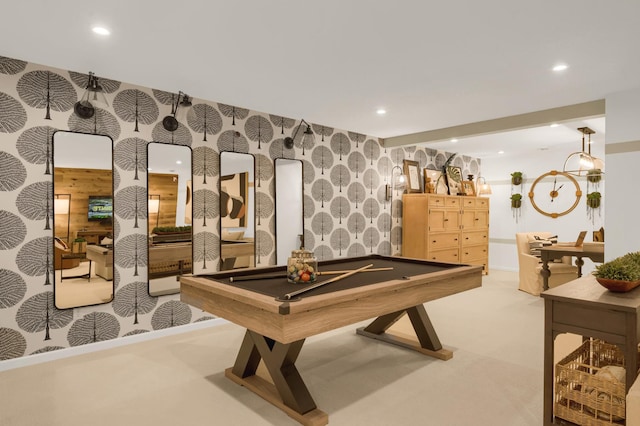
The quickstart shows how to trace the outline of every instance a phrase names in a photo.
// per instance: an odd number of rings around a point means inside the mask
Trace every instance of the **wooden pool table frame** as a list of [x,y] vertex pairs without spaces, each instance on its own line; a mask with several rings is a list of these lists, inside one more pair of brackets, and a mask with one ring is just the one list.
[[[251,390],[283,410],[290,416],[305,425],[324,425],[328,423],[328,415],[317,408],[295,365],[305,338],[371,318],[378,317],[369,326],[359,329],[358,334],[394,343],[445,360],[452,358],[452,352],[443,348],[424,307],[423,303],[482,286],[482,266],[456,266],[438,271],[359,287],[325,294],[305,297],[298,301],[284,302],[263,294],[232,286],[225,282],[197,276],[181,278],[181,301],[228,320],[247,329],[244,339],[233,367],[224,371],[227,377]],[[386,332],[390,326],[404,315],[408,314],[416,334],[418,342]],[[274,384],[255,374],[262,359]],[[377,257],[405,262],[409,259],[386,256]],[[254,273],[259,274],[274,268],[256,268]],[[431,263],[411,258],[411,262]]]

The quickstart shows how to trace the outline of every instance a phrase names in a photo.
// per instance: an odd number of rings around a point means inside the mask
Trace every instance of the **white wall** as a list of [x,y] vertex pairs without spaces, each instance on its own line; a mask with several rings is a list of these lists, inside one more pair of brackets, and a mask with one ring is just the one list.
[[635,182],[638,178],[632,174],[637,171],[640,164],[640,89],[613,94],[606,97],[607,130],[606,137],[606,161],[608,180],[616,183],[609,186],[609,197],[604,199],[608,214],[605,227],[605,239],[606,243],[605,260],[610,260],[626,253],[640,251],[640,226],[638,226],[638,214],[640,203]]
[[[586,196],[586,178],[577,178],[583,194],[578,206],[569,214],[554,219],[543,215],[534,209],[529,200],[528,193],[534,180],[542,174],[554,170],[562,171],[564,162],[568,155],[581,149],[581,134],[576,130],[576,144],[562,145],[542,151],[534,151],[525,156],[511,157],[507,156],[482,160],[482,175],[491,184],[492,192],[490,197],[490,229],[489,268],[518,271],[518,264],[515,237],[515,232],[547,231],[558,235],[559,241],[574,241],[580,232],[584,230],[588,231],[587,241],[592,241],[592,231],[597,230],[604,225],[604,206],[600,210],[601,216],[596,215],[593,222],[587,217]],[[513,187],[523,195],[523,201],[517,221],[510,206],[510,196],[512,192],[511,173],[515,171],[521,171],[525,177],[521,188]],[[604,147],[593,144],[591,150],[593,156],[604,158]],[[587,273],[593,269],[593,265],[587,258],[582,273]],[[599,190],[606,201],[605,186],[605,178],[599,184]]]

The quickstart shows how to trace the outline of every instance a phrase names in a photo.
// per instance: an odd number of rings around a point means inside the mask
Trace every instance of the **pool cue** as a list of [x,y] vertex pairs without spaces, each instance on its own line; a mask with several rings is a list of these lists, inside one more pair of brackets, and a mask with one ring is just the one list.
[[269,279],[282,278],[286,278],[286,273],[280,272],[275,273],[256,275],[249,275],[245,276],[229,277],[229,282],[242,281],[256,280]]
[[[256,275],[252,275],[233,277],[229,277],[230,282],[242,281],[257,280],[268,279],[285,278],[287,277],[286,273],[276,272],[278,273]],[[334,271],[320,271],[315,274],[317,275],[334,275],[346,273],[352,270],[336,270]],[[382,268],[373,268],[367,269],[360,272],[375,272],[393,270],[393,267],[384,267]]]
[[291,293],[285,294],[283,298],[286,300],[289,300],[295,296],[320,287],[337,281],[350,276],[356,273],[363,271],[368,268],[374,265],[370,264],[363,267],[346,273],[338,276],[326,281],[318,283],[309,287],[295,291]]
[[[317,272],[317,275],[333,275],[347,273],[351,271],[352,270],[336,270],[332,271],[321,271]],[[361,271],[362,272],[375,272],[392,270],[395,268],[391,267],[384,267],[380,268],[372,268]]]

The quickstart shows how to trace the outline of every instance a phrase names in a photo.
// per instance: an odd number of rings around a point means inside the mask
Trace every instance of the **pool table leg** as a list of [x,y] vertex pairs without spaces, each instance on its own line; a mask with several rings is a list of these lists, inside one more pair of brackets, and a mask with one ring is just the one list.
[[[233,367],[226,370],[225,375],[235,382],[244,386],[284,411],[302,424],[316,426],[328,424],[328,415],[318,409],[295,365],[296,360],[304,343],[304,339],[287,344],[280,343],[253,331],[247,330],[242,344]],[[273,384],[255,374],[262,359],[272,380]]]
[[[451,351],[443,348],[442,345],[423,305],[422,304],[403,310],[387,314],[379,317],[366,327],[357,329],[357,333],[372,338],[408,348],[439,359],[446,360],[451,359],[453,355]],[[417,337],[417,342],[409,336],[396,333],[387,332],[387,330],[407,313]]]

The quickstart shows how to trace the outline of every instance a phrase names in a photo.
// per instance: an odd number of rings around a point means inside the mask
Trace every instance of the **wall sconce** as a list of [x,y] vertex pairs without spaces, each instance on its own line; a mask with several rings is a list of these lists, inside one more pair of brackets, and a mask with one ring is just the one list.
[[[387,184],[385,187],[385,192],[386,200],[389,201],[392,197],[392,190],[399,190],[404,191],[408,183],[408,179],[407,175],[403,174],[402,168],[397,165],[392,168],[391,173],[391,185]],[[400,172],[400,173],[394,176],[394,172],[397,168]]]
[[[588,127],[581,127],[576,129],[582,133],[582,151],[571,153],[565,161],[563,168],[563,172],[576,176],[586,175],[590,171],[596,170],[603,175],[604,161],[591,155],[591,143],[590,136],[596,132]],[[585,152],[585,135],[588,135],[587,150]]]
[[478,176],[476,183],[477,194],[480,196],[481,195],[488,195],[492,194],[491,186],[487,183],[485,178],[481,176]]
[[149,215],[154,214],[156,214],[155,228],[159,227],[158,226],[159,220],[159,213],[160,195],[151,195],[150,193],[148,201],[148,211]]
[[79,101],[74,106],[74,110],[77,115],[84,119],[92,118],[95,113],[95,108],[92,102],[102,104],[108,107],[109,105],[103,88],[99,83],[98,79],[93,72],[89,72],[88,82],[84,93]]
[[293,148],[294,145],[294,141],[299,131],[303,124],[303,122],[306,126],[306,128],[303,133],[303,137],[309,137],[309,135],[313,136],[314,134],[312,130],[310,125],[303,119],[301,119],[301,123],[300,124],[296,129],[293,135],[293,137],[285,137],[284,140],[284,144],[285,148],[289,149]]
[[179,124],[178,120],[176,116],[178,115],[179,107],[183,107],[184,112],[187,108],[192,106],[191,98],[186,94],[180,91],[174,103],[172,100],[171,109],[171,114],[164,117],[162,123],[164,128],[168,131],[173,132],[178,128]]
[[54,203],[54,215],[66,215],[67,217],[66,238],[65,242],[69,245],[70,231],[70,204],[71,194],[55,194]]

